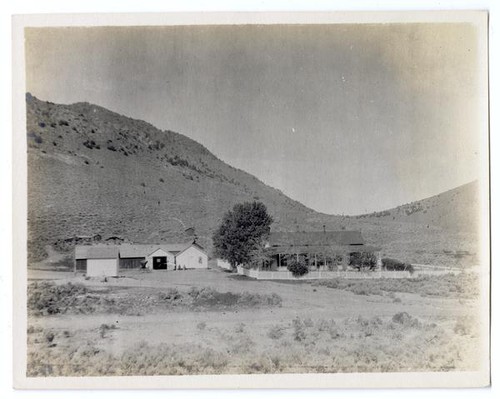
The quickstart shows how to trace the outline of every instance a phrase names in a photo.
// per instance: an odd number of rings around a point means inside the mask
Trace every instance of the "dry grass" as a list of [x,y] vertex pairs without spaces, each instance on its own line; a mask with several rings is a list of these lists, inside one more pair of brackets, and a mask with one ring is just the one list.
[[215,310],[268,307],[281,306],[282,300],[280,296],[274,293],[268,294],[256,294],[245,291],[241,293],[221,292],[211,288],[203,288],[191,287],[189,291],[180,291],[175,288],[147,293],[134,293],[132,296],[126,288],[112,290],[108,289],[92,290],[81,284],[68,283],[59,285],[51,282],[36,282],[28,285],[28,312],[34,316],[39,316],[70,313],[83,314],[89,314],[98,313],[136,315],[169,309],[189,309],[199,311],[210,309]]
[[383,295],[396,292],[417,294],[422,296],[470,299],[476,298],[479,294],[479,285],[477,273],[461,273],[457,275],[448,274],[437,276],[420,276],[415,278],[403,279],[384,279],[362,280],[336,279],[319,281],[312,284],[324,286],[331,288],[350,291],[358,295]]
[[[35,330],[29,335],[30,349],[28,356],[28,376],[158,375],[245,373],[260,373],[323,372],[327,373],[350,372],[382,372],[467,370],[474,366],[475,359],[471,359],[464,350],[464,343],[474,337],[474,325],[471,320],[460,320],[454,332],[448,331],[432,323],[427,323],[403,312],[386,319],[375,317],[370,319],[359,317],[335,320],[321,319],[316,320],[296,318],[286,323],[278,323],[258,336],[251,336],[241,325],[232,330],[224,331],[206,325],[197,332],[204,338],[203,344],[151,345],[145,342],[141,342],[119,354],[110,353],[91,341],[79,346],[62,335],[51,331]],[[108,333],[113,332],[110,327],[103,329]]]

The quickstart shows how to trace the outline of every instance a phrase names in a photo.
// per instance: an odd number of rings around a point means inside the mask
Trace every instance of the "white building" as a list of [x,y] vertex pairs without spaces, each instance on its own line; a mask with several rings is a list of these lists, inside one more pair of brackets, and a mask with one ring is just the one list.
[[119,268],[118,255],[118,248],[115,246],[99,246],[75,246],[75,271],[83,271],[86,275],[91,277],[108,276],[117,276]]
[[145,267],[151,270],[208,269],[208,255],[200,245],[194,242],[175,244],[135,244],[83,246],[75,246],[75,271],[84,273],[89,276],[114,276],[118,275],[119,270],[140,268]]

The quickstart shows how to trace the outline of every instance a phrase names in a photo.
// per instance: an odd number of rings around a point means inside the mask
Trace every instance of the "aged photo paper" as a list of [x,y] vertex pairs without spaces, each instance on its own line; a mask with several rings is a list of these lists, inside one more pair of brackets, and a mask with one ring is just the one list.
[[14,199],[14,386],[22,389],[87,388],[273,388],[482,387],[490,385],[490,278],[488,104],[488,13],[479,11],[427,12],[248,13],[21,15],[13,17]]

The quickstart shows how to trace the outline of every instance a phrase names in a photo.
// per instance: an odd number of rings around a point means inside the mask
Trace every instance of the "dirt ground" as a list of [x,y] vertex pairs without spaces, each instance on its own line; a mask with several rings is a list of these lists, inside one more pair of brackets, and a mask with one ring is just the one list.
[[[49,315],[30,315],[28,330],[28,375],[112,375],[283,372],[352,372],[356,371],[467,370],[477,369],[480,357],[472,348],[477,347],[481,328],[474,319],[478,308],[478,301],[443,297],[427,297],[406,293],[375,295],[357,295],[349,291],[303,282],[256,281],[219,270],[158,271],[147,273],[136,271],[125,272],[120,278],[86,279],[73,273],[30,270],[28,283],[50,281],[57,285],[80,284],[96,296],[113,296],[117,302],[127,298],[127,311],[104,310],[77,314],[71,310]],[[246,306],[240,302],[229,306],[214,302],[208,306],[181,305],[193,289],[201,290],[205,288],[222,293],[231,292],[237,299],[246,292],[264,297],[274,294],[281,298],[280,304]],[[176,304],[163,306],[156,298],[174,290],[181,299]]]

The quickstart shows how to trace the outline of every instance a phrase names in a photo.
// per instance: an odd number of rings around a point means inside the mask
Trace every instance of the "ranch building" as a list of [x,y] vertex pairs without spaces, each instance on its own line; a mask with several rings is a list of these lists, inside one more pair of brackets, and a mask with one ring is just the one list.
[[85,273],[88,276],[117,276],[120,270],[141,268],[145,267],[151,270],[205,269],[208,269],[208,255],[200,245],[193,241],[193,242],[177,244],[146,244],[96,245],[83,245],[75,246],[75,272]]
[[360,231],[343,231],[291,232],[271,232],[265,244],[264,251],[270,260],[259,265],[260,270],[286,270],[292,259],[303,262],[311,270],[327,271],[340,270],[346,270],[356,263],[355,259],[365,256],[370,257],[375,260],[376,267],[380,269],[381,263],[380,248],[366,244]]

